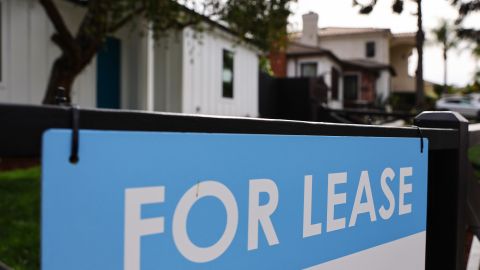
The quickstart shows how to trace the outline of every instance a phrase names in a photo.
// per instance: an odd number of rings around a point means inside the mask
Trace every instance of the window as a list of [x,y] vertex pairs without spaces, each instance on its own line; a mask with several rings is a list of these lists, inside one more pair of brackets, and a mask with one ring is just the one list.
[[375,42],[367,42],[366,45],[366,57],[371,58],[375,57]]
[[354,101],[358,99],[359,80],[358,75],[345,75],[343,80],[344,82],[344,100],[349,101]]
[[225,98],[233,98],[234,96],[234,53],[231,51],[227,50],[223,50],[223,62],[222,83],[222,96]]
[[317,63],[302,63],[301,66],[301,77],[316,77],[317,75]]
[[332,67],[331,73],[331,91],[332,89],[331,97],[333,100],[337,100],[339,99],[338,95],[339,91],[338,92],[339,84],[338,82],[340,73],[336,68]]

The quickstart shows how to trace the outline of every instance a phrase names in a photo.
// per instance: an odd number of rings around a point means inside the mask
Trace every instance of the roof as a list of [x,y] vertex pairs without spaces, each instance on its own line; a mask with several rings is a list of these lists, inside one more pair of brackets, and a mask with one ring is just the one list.
[[342,60],[341,60],[334,54],[330,51],[326,49],[320,48],[321,47],[310,46],[296,42],[290,42],[287,47],[286,52],[287,56],[299,57],[300,56],[326,56],[328,57],[335,62],[339,63],[337,64],[342,64]]
[[339,58],[332,52],[326,49],[319,47],[305,45],[297,42],[290,42],[287,48],[286,53],[287,57],[317,56],[324,56],[329,58],[344,68],[349,68],[367,70],[367,71],[376,72],[383,70],[388,70],[392,75],[396,75],[394,68],[390,65],[377,62],[372,60],[362,59],[347,60],[343,60]]
[[[391,35],[392,39],[403,40],[414,40],[416,33],[414,32],[391,33],[390,29],[386,28],[378,28],[366,27],[362,28],[358,27],[326,27],[318,29],[318,37],[326,37],[349,36],[353,35],[374,34],[384,34]],[[291,39],[296,40],[300,40],[302,33],[301,31],[297,32],[290,33]]]
[[406,32],[404,33],[397,33],[392,35],[391,43],[391,47],[399,45],[405,45],[413,47],[416,45],[416,33],[414,32]]
[[356,59],[354,60],[342,60],[344,63],[344,67],[360,68],[372,71],[388,70],[395,77],[396,73],[394,69],[391,65],[380,63],[372,60],[362,59]]
[[386,28],[367,28],[345,27],[326,27],[324,28],[319,28],[318,33],[319,37],[334,36],[348,35],[363,34],[380,33],[391,34],[390,29]]
[[394,33],[393,36],[395,38],[414,38],[416,36],[416,32],[404,32],[402,33]]
[[[239,35],[236,31],[232,29],[223,21],[217,21],[210,18],[202,14],[200,14],[193,10],[180,4],[177,4],[182,7],[184,11],[193,16],[197,16],[200,20],[210,25],[211,26],[216,27],[234,36],[239,36]],[[81,6],[87,6],[89,0],[65,0]],[[258,49],[258,44],[255,43],[255,41],[248,37],[243,37],[243,41],[249,43],[254,46]]]

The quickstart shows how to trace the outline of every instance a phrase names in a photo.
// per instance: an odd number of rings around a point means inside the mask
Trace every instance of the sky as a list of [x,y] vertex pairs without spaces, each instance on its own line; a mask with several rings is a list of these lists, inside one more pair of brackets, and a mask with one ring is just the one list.
[[[417,30],[415,13],[417,5],[412,1],[407,0],[404,7],[404,12],[399,15],[392,12],[391,7],[393,0],[378,0],[378,4],[370,15],[358,15],[358,8],[352,7],[352,0],[299,0],[293,6],[293,14],[289,20],[291,30],[302,30],[302,15],[311,11],[319,13],[319,27],[337,26],[346,27],[369,27],[390,28],[393,33],[406,32],[413,32]],[[471,82],[476,66],[480,67],[480,62],[473,58],[467,43],[463,42],[457,49],[448,52],[448,83],[458,86],[463,86]],[[430,33],[432,29],[438,26],[439,21],[443,18],[453,22],[457,16],[456,10],[450,5],[448,0],[423,0],[424,30],[427,36],[427,40],[432,38]],[[443,84],[443,64],[442,51],[440,46],[431,41],[427,41],[424,50],[424,79],[436,83]],[[466,26],[480,26],[480,14],[472,15],[464,22]],[[410,58],[409,73],[413,75],[416,68],[416,53]]]

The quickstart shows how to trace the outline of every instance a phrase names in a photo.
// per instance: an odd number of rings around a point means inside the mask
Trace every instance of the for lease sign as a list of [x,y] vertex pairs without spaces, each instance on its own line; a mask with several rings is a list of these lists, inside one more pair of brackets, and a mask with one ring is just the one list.
[[427,151],[421,153],[418,138],[383,138],[225,134],[80,131],[80,163],[69,164],[70,130],[51,130],[44,135],[43,148],[42,239],[42,269],[371,269],[424,269],[427,184]]

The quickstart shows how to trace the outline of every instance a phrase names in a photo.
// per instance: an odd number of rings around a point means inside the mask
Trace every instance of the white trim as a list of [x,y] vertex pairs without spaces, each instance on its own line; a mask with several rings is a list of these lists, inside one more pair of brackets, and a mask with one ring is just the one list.
[[299,64],[299,69],[300,71],[299,78],[310,78],[308,77],[303,75],[303,69],[302,69],[304,65],[315,65],[315,77],[319,77],[320,75],[319,73],[318,75],[319,69],[319,62],[317,61],[300,61]]
[[[237,53],[233,47],[231,48],[227,48],[227,46],[222,46],[221,49],[221,58],[220,88],[220,99],[222,103],[229,104],[233,104],[236,96],[235,85],[236,80],[235,78],[236,70],[235,65],[237,61],[236,62],[236,57]],[[233,72],[232,77],[233,75],[232,88],[232,97],[225,97],[223,94],[223,67],[224,69],[223,55],[224,51],[232,52],[233,56]]]

